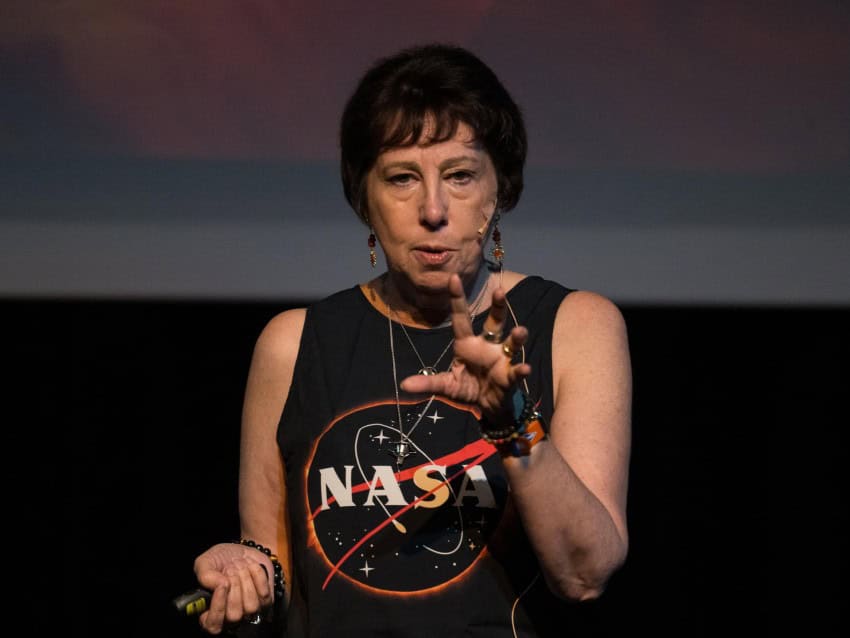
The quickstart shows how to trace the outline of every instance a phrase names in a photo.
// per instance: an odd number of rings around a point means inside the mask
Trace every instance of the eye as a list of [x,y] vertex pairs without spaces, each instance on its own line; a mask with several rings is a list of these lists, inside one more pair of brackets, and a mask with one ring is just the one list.
[[458,170],[454,171],[447,176],[449,180],[456,184],[463,185],[471,182],[474,176],[472,172],[464,170]]
[[387,182],[393,185],[400,186],[405,186],[410,184],[414,179],[414,175],[410,173],[399,173],[387,177]]

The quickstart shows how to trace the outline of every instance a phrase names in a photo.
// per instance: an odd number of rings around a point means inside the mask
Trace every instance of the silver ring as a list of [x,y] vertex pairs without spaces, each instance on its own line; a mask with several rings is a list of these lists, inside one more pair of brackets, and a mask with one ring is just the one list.
[[487,331],[482,332],[482,336],[487,342],[499,344],[502,340],[502,335],[501,331],[497,332]]

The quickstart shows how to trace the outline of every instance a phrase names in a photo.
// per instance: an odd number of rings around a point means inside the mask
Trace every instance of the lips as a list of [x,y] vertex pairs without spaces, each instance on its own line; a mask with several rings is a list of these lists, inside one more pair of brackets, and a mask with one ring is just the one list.
[[448,261],[453,251],[443,246],[419,246],[414,249],[413,253],[418,260],[425,265],[434,266],[442,265]]

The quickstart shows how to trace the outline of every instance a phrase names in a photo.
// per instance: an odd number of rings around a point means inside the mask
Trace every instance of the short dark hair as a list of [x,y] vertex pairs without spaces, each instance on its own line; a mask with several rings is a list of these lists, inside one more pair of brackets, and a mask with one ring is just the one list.
[[521,112],[494,72],[476,56],[467,50],[454,45],[426,44],[405,49],[391,56],[380,59],[365,73],[345,106],[340,125],[341,173],[345,197],[363,221],[368,223],[366,205],[366,178],[380,153],[390,148],[416,144],[420,139],[427,119],[433,118],[435,128],[427,143],[435,143],[452,139],[460,122],[469,126],[492,159],[498,178],[498,210],[504,212],[516,207],[523,188],[523,171],[527,150],[527,137]]

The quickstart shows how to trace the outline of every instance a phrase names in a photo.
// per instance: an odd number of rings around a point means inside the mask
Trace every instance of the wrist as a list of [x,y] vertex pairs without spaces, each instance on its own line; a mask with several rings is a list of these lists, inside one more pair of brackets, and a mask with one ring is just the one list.
[[546,434],[543,417],[536,406],[526,394],[517,388],[511,396],[506,414],[507,418],[503,420],[497,425],[492,421],[485,417],[480,420],[480,430],[482,438],[496,447],[503,457],[514,456],[527,456],[533,447],[546,438]]

